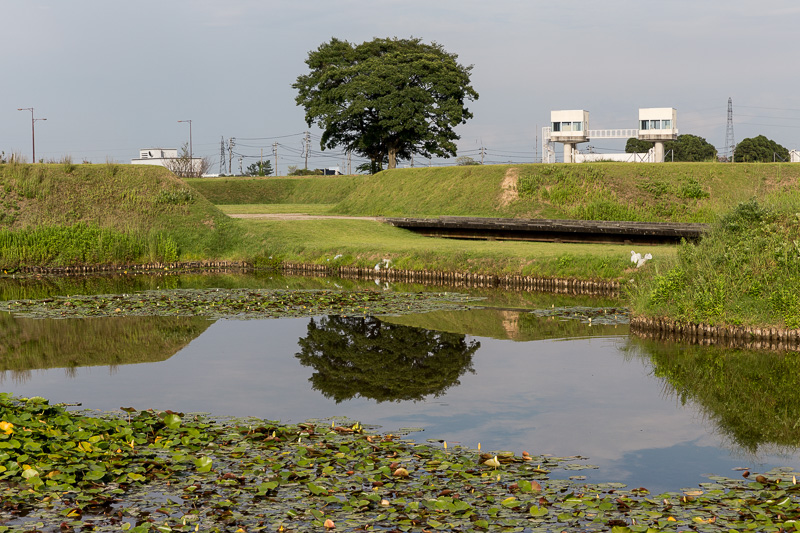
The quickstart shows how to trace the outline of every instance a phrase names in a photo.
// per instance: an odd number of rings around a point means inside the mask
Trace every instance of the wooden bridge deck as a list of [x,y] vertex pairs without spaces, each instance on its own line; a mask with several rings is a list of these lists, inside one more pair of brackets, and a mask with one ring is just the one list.
[[664,244],[680,242],[681,239],[696,240],[710,228],[707,224],[687,223],[670,223],[531,219],[485,218],[444,216],[437,218],[384,218],[383,221],[394,226],[411,230],[427,236],[469,239],[515,240],[582,243],[590,242],[600,243]]

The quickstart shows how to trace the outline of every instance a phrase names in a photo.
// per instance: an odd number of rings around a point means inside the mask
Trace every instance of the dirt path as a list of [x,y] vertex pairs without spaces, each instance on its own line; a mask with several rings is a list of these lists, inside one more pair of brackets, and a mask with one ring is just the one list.
[[254,219],[285,220],[301,220],[324,219],[345,219],[356,220],[379,221],[383,221],[382,217],[348,216],[322,215],[313,215],[294,213],[281,213],[279,214],[228,214],[228,216],[233,218]]

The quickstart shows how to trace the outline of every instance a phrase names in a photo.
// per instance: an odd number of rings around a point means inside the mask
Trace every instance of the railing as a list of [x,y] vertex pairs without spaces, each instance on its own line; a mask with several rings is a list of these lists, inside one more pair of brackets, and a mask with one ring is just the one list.
[[609,129],[605,130],[588,130],[588,137],[591,139],[597,139],[601,138],[610,139],[625,139],[633,137],[638,137],[639,131],[638,129]]

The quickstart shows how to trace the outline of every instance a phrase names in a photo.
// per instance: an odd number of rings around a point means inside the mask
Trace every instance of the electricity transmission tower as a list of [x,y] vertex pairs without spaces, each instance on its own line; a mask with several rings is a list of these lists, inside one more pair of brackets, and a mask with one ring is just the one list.
[[733,122],[733,118],[732,99],[730,96],[728,100],[727,117],[726,142],[726,150],[728,153],[730,158],[730,162],[733,162],[734,158],[735,146],[734,135]]

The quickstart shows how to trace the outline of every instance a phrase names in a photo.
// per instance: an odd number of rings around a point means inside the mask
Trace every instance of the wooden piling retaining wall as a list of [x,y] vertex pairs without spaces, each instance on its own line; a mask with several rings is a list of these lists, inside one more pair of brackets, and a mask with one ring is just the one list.
[[641,337],[659,340],[667,340],[679,342],[761,350],[785,350],[800,351],[800,329],[787,329],[772,327],[714,326],[706,324],[682,323],[665,318],[630,317],[630,332]]
[[508,290],[521,290],[571,294],[616,296],[619,292],[620,282],[610,282],[526,276],[500,276],[467,272],[458,272],[423,270],[383,269],[377,271],[373,268],[363,267],[338,267],[330,268],[324,265],[283,263],[282,271],[287,274],[298,275],[335,276],[346,279],[374,279],[384,282],[419,283],[425,285],[440,285],[471,288],[496,288]]

